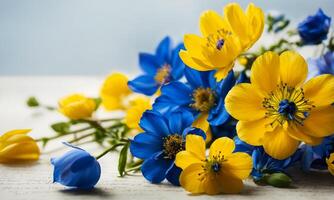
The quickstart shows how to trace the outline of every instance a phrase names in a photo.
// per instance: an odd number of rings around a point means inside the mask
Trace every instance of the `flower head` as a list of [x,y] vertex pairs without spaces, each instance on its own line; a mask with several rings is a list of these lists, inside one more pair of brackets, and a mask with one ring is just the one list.
[[126,98],[132,93],[127,84],[128,80],[126,76],[120,73],[114,73],[109,75],[108,75],[103,84],[100,90],[100,95],[102,102],[103,107],[107,110],[111,111],[112,110],[124,109],[125,107],[124,103]]
[[226,137],[219,138],[213,142],[210,148],[210,152],[208,158],[206,156],[205,149],[205,142],[203,138],[195,135],[188,135],[186,138],[186,144],[185,151],[182,151],[177,154],[175,162],[177,166],[183,169],[180,176],[180,183],[183,188],[188,191],[195,194],[204,193],[210,194],[227,193],[237,193],[241,191],[243,187],[243,180],[249,176],[252,169],[252,159],[248,154],[241,152],[233,153],[235,146],[233,140]]
[[284,159],[292,155],[297,149],[301,141],[313,145],[320,144],[323,137],[330,135],[334,132],[334,106],[332,105],[334,97],[334,76],[328,74],[315,77],[304,83],[307,76],[307,65],[303,57],[296,53],[291,51],[285,51],[280,56],[272,52],[268,52],[257,58],[253,64],[251,71],[251,83],[245,83],[239,84],[231,89],[225,100],[226,109],[235,118],[239,120],[237,127],[237,133],[240,139],[254,146],[258,146],[263,145],[265,152],[275,159]]
[[183,75],[184,64],[180,59],[178,55],[179,51],[183,48],[183,44],[179,44],[173,49],[171,49],[171,41],[169,37],[165,37],[159,44],[156,50],[155,54],[143,53],[139,53],[139,63],[141,68],[144,72],[144,75],[141,75],[134,79],[128,82],[128,84],[132,91],[144,94],[149,96],[155,94],[161,86],[174,80],[179,80]]
[[310,76],[311,75],[312,76],[323,74],[330,74],[334,75],[334,52],[329,51],[320,57],[316,59],[310,59],[308,63],[309,63]]
[[331,154],[330,154],[329,158],[326,159],[326,164],[327,162],[329,172],[334,176],[334,153],[333,153]]
[[57,158],[52,158],[51,162],[54,167],[54,171],[53,176],[54,182],[56,182],[66,186],[71,187],[83,189],[89,189],[94,187],[98,181],[100,177],[101,171],[100,166],[96,159],[83,149],[73,146],[69,144],[65,143],[65,144],[73,149],[62,156]]
[[23,129],[21,130],[14,130],[7,132],[0,136],[0,163],[13,163],[25,161],[33,161],[38,160],[40,155],[40,151],[38,146],[34,139],[27,135],[28,132],[30,132],[30,129]]
[[150,98],[144,97],[136,97],[136,98],[130,101],[130,104],[126,111],[125,119],[125,123],[129,128],[139,130],[137,131],[141,131],[142,130],[139,125],[140,120],[142,116],[145,111],[151,109],[152,107]]
[[180,57],[185,64],[197,70],[204,71],[217,70],[215,76],[218,81],[226,77],[228,73],[233,67],[235,61],[239,55],[250,48],[258,39],[263,32],[264,22],[264,15],[261,9],[257,7],[253,4],[249,4],[245,12],[242,9],[237,3],[231,3],[224,7],[224,15],[221,16],[215,12],[210,10],[203,13],[200,18],[200,29],[202,36],[199,36],[191,34],[185,35],[184,40],[186,50],[180,50]]
[[325,14],[322,10],[323,9],[319,9],[316,14],[312,16],[308,16],[307,18],[298,25],[298,32],[304,44],[320,44],[323,40],[327,39],[327,35],[330,27],[331,22],[331,18],[326,15]]
[[130,150],[133,156],[144,160],[141,170],[144,177],[152,183],[159,183],[166,178],[170,182],[175,185],[179,185],[179,176],[181,169],[174,165],[174,161],[176,154],[184,149],[185,135],[190,134],[196,134],[205,137],[205,134],[202,130],[190,127],[193,121],[193,117],[191,113],[183,110],[179,110],[163,115],[154,110],[151,111],[146,111],[143,115],[140,122],[140,127],[145,131],[135,136],[130,145]]
[[71,119],[77,120],[78,119],[82,119],[91,117],[93,112],[95,111],[96,105],[95,101],[92,99],[80,94],[74,94],[67,96],[59,100],[59,110],[62,114]]

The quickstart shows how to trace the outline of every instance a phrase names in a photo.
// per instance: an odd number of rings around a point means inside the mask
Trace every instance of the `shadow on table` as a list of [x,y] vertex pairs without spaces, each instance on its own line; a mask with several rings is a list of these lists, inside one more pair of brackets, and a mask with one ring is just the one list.
[[58,191],[64,194],[77,196],[78,195],[96,196],[103,197],[110,197],[112,194],[102,189],[98,188],[94,188],[89,190],[73,189],[66,189],[60,190]]

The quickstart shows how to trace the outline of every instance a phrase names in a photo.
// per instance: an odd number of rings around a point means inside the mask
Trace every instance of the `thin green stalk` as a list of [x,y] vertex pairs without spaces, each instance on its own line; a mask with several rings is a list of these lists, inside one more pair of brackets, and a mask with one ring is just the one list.
[[75,138],[69,141],[69,143],[73,143],[81,140],[90,136],[94,135],[94,133],[90,133],[85,135],[84,135],[80,137]]
[[126,143],[118,143],[116,144],[115,144],[112,146],[108,148],[97,156],[95,157],[97,161],[99,159],[111,151],[115,150],[118,146],[121,146],[125,144]]
[[51,140],[55,139],[68,135],[77,133],[88,130],[92,129],[94,127],[88,126],[90,127],[87,127],[80,129],[69,132],[62,134],[57,135],[50,137],[44,137],[34,140],[37,142],[39,142],[47,140]]

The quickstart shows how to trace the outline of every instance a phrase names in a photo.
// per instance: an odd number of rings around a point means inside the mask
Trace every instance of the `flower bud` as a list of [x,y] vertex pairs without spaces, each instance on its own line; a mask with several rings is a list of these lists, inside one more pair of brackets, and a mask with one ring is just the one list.
[[63,98],[59,101],[59,111],[67,117],[74,120],[87,118],[91,117],[92,113],[95,111],[96,105],[94,100],[90,98],[85,97],[84,95],[78,94],[73,94]]
[[0,137],[0,163],[12,163],[26,161],[33,161],[38,160],[40,153],[39,148],[36,143],[34,139],[27,135],[28,132],[30,132],[30,129],[24,129],[20,130],[13,130],[6,133],[1,136]]

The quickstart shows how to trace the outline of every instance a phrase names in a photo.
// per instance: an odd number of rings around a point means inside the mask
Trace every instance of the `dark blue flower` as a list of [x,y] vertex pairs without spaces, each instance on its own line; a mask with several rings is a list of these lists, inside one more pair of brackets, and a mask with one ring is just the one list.
[[145,131],[135,136],[135,137],[130,144],[130,152],[136,157],[145,160],[141,168],[142,173],[145,178],[152,183],[161,183],[165,178],[174,185],[179,185],[179,176],[182,170],[174,164],[174,160],[177,153],[185,149],[185,136],[188,134],[193,134],[200,135],[205,138],[205,134],[202,130],[190,127],[194,119],[192,113],[184,110],[177,110],[163,115],[154,110],[146,111],[143,115],[140,122],[140,127]]
[[322,74],[333,74],[334,76],[334,52],[329,51],[320,57],[316,59],[311,59],[308,61],[309,67],[309,72],[310,76],[313,77]]
[[51,161],[52,165],[54,165],[53,181],[69,187],[72,187],[82,189],[89,189],[94,187],[98,181],[100,177],[101,171],[100,166],[96,159],[83,149],[64,143],[74,149],[61,156],[57,158],[52,158]]
[[298,25],[298,31],[303,43],[304,44],[309,45],[316,44],[320,44],[323,40],[327,39],[327,35],[330,27],[331,22],[331,18],[324,14],[324,13],[320,8],[315,15],[311,16],[309,16],[303,21]]
[[316,146],[312,146],[304,144],[301,148],[303,150],[302,165],[302,169],[307,172],[311,170],[312,169],[320,169],[322,170],[327,169],[326,158],[329,157],[330,153],[334,152],[334,136],[330,136],[325,138],[324,138],[321,144]]
[[257,181],[261,180],[261,178],[268,174],[276,173],[277,172],[281,172],[285,173],[285,170],[289,167],[293,165],[298,161],[300,160],[302,154],[300,150],[297,150],[292,156],[287,158],[283,160],[278,160],[271,157],[267,154],[265,152],[263,148],[264,147],[256,147],[248,144],[242,141],[237,137],[234,138],[236,146],[235,151],[236,152],[243,152],[247,153],[252,156],[253,162],[253,169],[251,174],[254,180]]
[[155,54],[143,53],[139,53],[139,64],[141,68],[144,72],[144,74],[137,77],[131,81],[128,82],[128,85],[131,90],[135,92],[140,93],[147,95],[153,95],[162,85],[174,80],[179,80],[183,75],[183,71],[185,66],[179,57],[179,51],[184,48],[184,44],[179,44],[173,49],[171,49],[171,41],[169,37],[165,37],[159,44],[156,50]]
[[205,123],[209,122],[210,125],[217,126],[222,125],[230,119],[230,116],[226,110],[224,101],[225,97],[229,91],[236,83],[233,71],[230,72],[226,78],[219,82],[218,83],[214,77],[214,71],[204,72],[200,72],[190,68],[186,67],[184,71],[187,83],[183,83],[178,81],[171,82],[165,85],[161,89],[161,96],[157,98],[156,102],[154,103],[153,107],[161,112],[173,110],[180,108],[188,110],[192,112],[197,120],[198,119],[205,116],[205,120],[198,120]]

